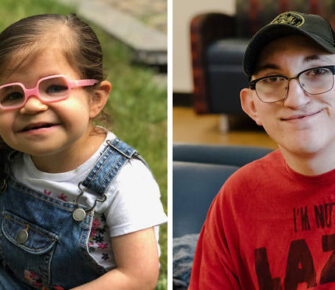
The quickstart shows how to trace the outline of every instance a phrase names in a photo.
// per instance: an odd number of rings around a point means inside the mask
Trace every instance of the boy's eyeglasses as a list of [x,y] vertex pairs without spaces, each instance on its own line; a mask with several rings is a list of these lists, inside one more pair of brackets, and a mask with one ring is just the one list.
[[23,84],[18,82],[14,83],[5,84],[0,87],[0,107],[2,111],[15,110],[23,107],[31,96],[37,97],[41,102],[46,103],[57,102],[65,99],[69,97],[72,88],[91,86],[95,85],[99,81],[94,79],[70,80],[64,75],[51,75],[53,76],[44,77],[39,80],[34,88],[27,89]]
[[253,80],[249,84],[250,89],[255,90],[258,97],[262,102],[269,103],[275,102],[286,99],[288,93],[290,80],[297,79],[301,88],[310,95],[316,95],[325,93],[331,90],[334,85],[334,80],[335,68],[334,64],[329,66],[322,66],[308,69],[301,72],[296,76],[291,78],[281,75],[274,75],[268,76]]

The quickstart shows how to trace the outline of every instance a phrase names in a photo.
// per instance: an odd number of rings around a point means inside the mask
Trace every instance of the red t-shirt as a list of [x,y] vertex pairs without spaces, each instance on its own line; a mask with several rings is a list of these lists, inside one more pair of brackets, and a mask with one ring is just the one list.
[[190,285],[190,290],[231,289],[286,289],[335,289],[335,170],[316,176],[304,176],[293,171],[287,165],[279,151],[275,151],[263,158],[245,166],[232,175],[224,185],[210,207],[208,215],[201,232],[194,259]]

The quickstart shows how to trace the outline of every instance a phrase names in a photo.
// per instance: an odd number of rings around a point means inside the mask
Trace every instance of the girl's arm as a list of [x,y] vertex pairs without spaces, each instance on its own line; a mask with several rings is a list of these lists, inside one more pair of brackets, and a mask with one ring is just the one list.
[[138,289],[143,290],[148,289],[153,289],[156,285],[159,272],[159,260],[156,240],[153,228],[143,230],[121,236],[112,238],[112,247],[117,267],[95,280],[81,286],[75,288],[72,290],[84,290],[97,289],[101,290],[108,289]]

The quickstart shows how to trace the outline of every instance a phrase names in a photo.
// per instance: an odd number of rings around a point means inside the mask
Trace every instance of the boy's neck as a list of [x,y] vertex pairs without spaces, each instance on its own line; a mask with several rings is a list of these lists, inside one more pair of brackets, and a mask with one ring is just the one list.
[[303,175],[309,176],[313,176],[320,175],[335,169],[335,159],[334,150],[325,150],[321,152],[315,153],[303,153],[299,154],[290,152],[280,146],[279,147],[286,162],[290,168],[294,171]]

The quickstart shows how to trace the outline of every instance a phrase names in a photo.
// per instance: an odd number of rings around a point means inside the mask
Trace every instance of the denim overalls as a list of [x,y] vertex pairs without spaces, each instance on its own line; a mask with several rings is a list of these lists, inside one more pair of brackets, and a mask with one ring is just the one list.
[[[84,208],[78,205],[78,201],[71,203],[49,197],[41,193],[36,192],[26,187],[13,179],[9,178],[6,183],[6,189],[0,195],[0,255],[3,265],[0,269],[0,289],[12,290],[25,289],[66,289],[83,284],[97,278],[107,272],[96,263],[88,253],[87,242],[89,238],[95,208]],[[132,148],[118,139],[113,140],[113,142],[107,141],[108,144],[93,168],[84,181],[79,184],[79,189],[83,194],[83,188],[97,196],[96,202],[102,202],[106,199],[104,192],[121,167],[132,157],[138,157],[138,153]]]

